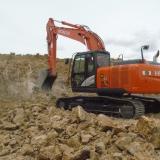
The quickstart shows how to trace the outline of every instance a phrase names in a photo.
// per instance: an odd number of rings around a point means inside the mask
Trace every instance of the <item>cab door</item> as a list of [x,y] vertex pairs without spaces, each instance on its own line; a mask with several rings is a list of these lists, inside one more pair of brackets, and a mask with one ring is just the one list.
[[71,84],[72,88],[79,88],[84,80],[85,78],[85,55],[83,54],[79,54],[75,56],[72,68],[71,80]]
[[77,88],[91,88],[95,87],[95,59],[93,55],[94,54],[88,53],[80,53],[82,54],[77,54],[74,59],[72,71],[71,80],[71,85],[73,90]]

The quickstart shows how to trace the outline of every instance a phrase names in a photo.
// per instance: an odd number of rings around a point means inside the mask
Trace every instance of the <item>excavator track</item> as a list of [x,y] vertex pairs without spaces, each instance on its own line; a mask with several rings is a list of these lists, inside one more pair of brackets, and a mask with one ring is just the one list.
[[132,95],[131,98],[135,100],[141,101],[141,103],[143,103],[145,109],[145,113],[159,113],[160,111],[160,97],[150,97],[142,96]]
[[70,109],[70,110],[74,107],[78,106],[79,105],[83,107],[83,109],[87,111],[88,112],[96,113],[97,114],[102,113],[108,115],[125,118],[136,118],[141,116],[145,114],[145,107],[143,103],[138,99],[128,98],[120,98],[104,96],[87,97],[81,96],[77,96],[75,97],[61,98],[57,100],[56,105],[59,108]]

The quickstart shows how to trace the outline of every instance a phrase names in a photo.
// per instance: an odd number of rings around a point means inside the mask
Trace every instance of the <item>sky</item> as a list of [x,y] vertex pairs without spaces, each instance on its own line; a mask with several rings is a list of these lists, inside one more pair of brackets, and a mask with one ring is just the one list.
[[[125,59],[136,58],[140,58],[140,47],[143,45],[150,45],[149,50],[144,53],[145,57],[151,59],[160,47],[160,22],[159,18],[160,12],[160,0],[79,0],[81,1],[75,0],[0,0],[0,53],[7,53],[14,52],[18,54],[34,54],[38,53],[43,54],[47,54],[46,31],[46,24],[49,18],[66,21],[75,24],[81,24],[89,26],[91,30],[97,33],[103,40],[107,51],[111,52],[111,57],[117,58],[119,54],[123,54]],[[61,58],[70,57],[76,52],[85,51],[87,50],[84,45],[76,41],[60,36],[58,36],[57,45],[58,48],[57,53],[57,57]]]

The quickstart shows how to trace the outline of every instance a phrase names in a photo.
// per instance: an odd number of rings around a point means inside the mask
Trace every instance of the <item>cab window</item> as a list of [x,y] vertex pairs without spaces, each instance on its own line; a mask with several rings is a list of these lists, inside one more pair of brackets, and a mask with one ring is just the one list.
[[80,55],[76,57],[74,67],[74,73],[83,73],[85,70],[85,55]]
[[102,67],[111,65],[110,64],[110,58],[109,54],[105,53],[97,53],[97,67]]

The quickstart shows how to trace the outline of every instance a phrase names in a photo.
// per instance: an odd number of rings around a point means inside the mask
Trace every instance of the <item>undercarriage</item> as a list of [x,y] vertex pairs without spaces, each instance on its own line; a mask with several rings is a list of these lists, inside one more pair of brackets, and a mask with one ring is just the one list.
[[98,114],[101,113],[107,115],[118,117],[127,118],[137,118],[147,113],[155,113],[160,112],[160,99],[156,98],[139,96],[134,95],[132,96],[126,96],[118,98],[117,97],[101,96],[87,96],[89,97],[83,96],[69,97],[65,98],[61,98],[57,100],[56,105],[57,107],[71,110],[74,106],[75,107],[79,105],[82,106],[85,111],[94,113]]

